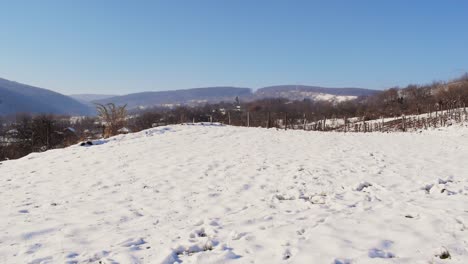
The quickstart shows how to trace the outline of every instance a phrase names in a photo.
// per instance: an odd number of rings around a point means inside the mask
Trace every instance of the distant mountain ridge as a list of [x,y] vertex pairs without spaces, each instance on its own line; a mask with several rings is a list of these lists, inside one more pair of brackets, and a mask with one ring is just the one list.
[[144,92],[138,93],[134,93],[126,95],[113,97],[94,101],[96,103],[113,103],[121,105],[126,104],[129,109],[150,107],[157,106],[189,105],[195,105],[207,103],[214,103],[227,100],[232,101],[236,97],[250,96],[252,93],[250,88],[228,87],[218,87],[197,88],[169,91]]
[[119,95],[100,94],[73,94],[68,96],[83,104],[88,106],[90,108],[95,109],[95,105],[93,102],[97,100],[102,100],[113,97],[118,96]]
[[234,102],[236,97],[243,101],[249,101],[267,98],[286,98],[292,100],[314,100],[339,102],[354,99],[360,96],[367,96],[380,92],[376,90],[357,88],[328,88],[315,86],[297,85],[282,85],[259,88],[255,91],[250,88],[245,88],[226,86],[199,88],[165,91],[153,91],[134,93],[120,96],[96,94],[79,94],[67,96],[45,89],[19,83],[0,78],[0,115],[14,114],[19,112],[60,114],[67,115],[95,115],[94,103],[99,103],[103,104],[112,103],[119,105],[127,104],[128,109],[159,107],[171,107],[183,105],[190,106],[202,105],[207,103]]
[[300,100],[307,99],[311,100],[340,101],[351,100],[361,96],[369,96],[380,91],[361,88],[328,88],[315,86],[297,85],[279,85],[275,86],[264,87],[254,91],[250,88],[228,87],[230,86],[216,87],[198,88],[179,90],[147,92],[135,93],[92,101],[95,103],[113,103],[121,105],[126,104],[129,109],[154,107],[155,106],[169,106],[186,105],[190,106],[208,103],[215,103],[223,101],[229,102],[233,101],[237,97],[244,101],[249,101],[266,98],[286,98],[292,100]]
[[88,103],[93,101],[106,99],[109,98],[118,96],[120,95],[110,94],[72,94],[68,96],[78,101],[83,102],[88,102]]
[[327,94],[335,95],[352,96],[368,96],[380,91],[370,89],[360,88],[329,88],[316,86],[298,85],[278,85],[276,86],[272,86],[264,87],[259,89],[255,92],[257,95],[264,94],[270,95],[278,92],[291,91],[303,91],[320,93]]
[[297,85],[279,85],[277,86],[271,86],[258,89],[255,93],[255,98],[286,98],[292,100],[302,100],[306,99],[314,101],[328,101],[339,102],[356,99],[361,96],[368,96],[376,93],[380,91],[360,88],[328,88],[315,86]]
[[13,114],[21,112],[28,113],[42,113],[49,114],[72,115],[89,115],[94,113],[93,109],[69,97],[53,91],[24,84],[0,78],[0,115],[4,115]]

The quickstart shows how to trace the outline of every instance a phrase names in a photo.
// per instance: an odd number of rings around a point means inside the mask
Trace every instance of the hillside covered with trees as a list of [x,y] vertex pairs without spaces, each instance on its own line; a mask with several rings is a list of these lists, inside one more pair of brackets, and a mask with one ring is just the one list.
[[287,129],[295,129],[319,131],[366,132],[380,131],[384,132],[405,131],[450,125],[454,122],[462,122],[468,118],[466,107],[468,103],[468,75],[447,82],[436,82],[426,85],[409,85],[404,88],[392,88],[367,96],[360,96],[353,100],[341,101],[290,100],[282,98],[267,98],[244,102],[236,96],[229,101],[192,107],[184,106],[170,108],[164,107],[127,111],[126,106],[112,104],[98,105],[100,117],[75,117],[51,115],[35,115],[25,114],[5,116],[0,119],[0,159],[12,159],[21,157],[29,153],[64,147],[92,139],[111,136],[121,133],[135,132],[157,126],[196,122],[219,122],[227,125]]

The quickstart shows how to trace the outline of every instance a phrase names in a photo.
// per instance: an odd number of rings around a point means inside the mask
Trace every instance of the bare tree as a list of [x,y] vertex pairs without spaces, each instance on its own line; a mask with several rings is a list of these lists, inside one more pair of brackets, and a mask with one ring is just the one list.
[[103,135],[106,138],[118,134],[118,130],[124,127],[126,123],[127,116],[126,105],[121,106],[117,106],[113,103],[109,103],[105,105],[101,104],[96,104],[96,108],[99,116],[104,124],[104,128]]

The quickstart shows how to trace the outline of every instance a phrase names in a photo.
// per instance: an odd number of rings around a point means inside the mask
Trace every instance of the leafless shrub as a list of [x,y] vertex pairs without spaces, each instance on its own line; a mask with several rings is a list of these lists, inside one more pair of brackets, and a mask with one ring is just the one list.
[[126,123],[127,116],[126,105],[122,106],[117,106],[113,103],[109,103],[105,105],[101,104],[96,104],[96,108],[99,116],[103,122],[104,126],[104,131],[103,136],[106,138],[118,134],[118,130],[124,127]]

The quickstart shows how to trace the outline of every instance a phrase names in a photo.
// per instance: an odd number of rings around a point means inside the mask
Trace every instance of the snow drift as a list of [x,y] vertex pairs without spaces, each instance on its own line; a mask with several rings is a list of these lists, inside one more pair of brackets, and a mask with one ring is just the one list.
[[87,147],[75,146],[64,149],[32,154],[18,160],[0,163],[0,196],[2,203],[0,214],[0,263],[321,263],[468,263],[468,174],[468,128],[459,126],[419,133],[363,134],[328,133],[202,125],[194,126],[179,125],[151,129],[137,133],[118,136]]

